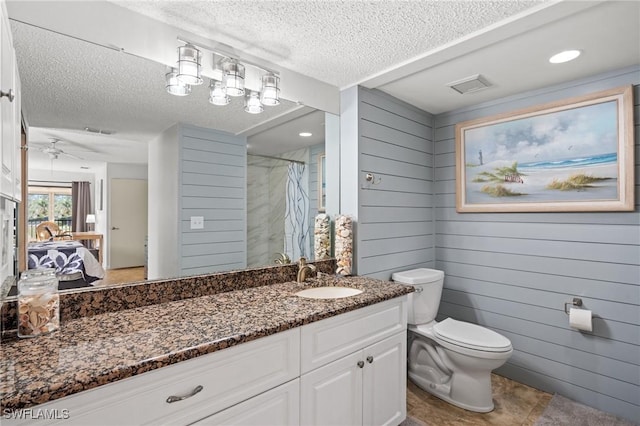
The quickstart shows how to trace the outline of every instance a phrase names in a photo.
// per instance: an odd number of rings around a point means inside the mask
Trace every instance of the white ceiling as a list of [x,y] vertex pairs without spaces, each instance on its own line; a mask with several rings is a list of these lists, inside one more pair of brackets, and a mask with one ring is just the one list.
[[[336,86],[336,90],[357,84],[382,90],[431,113],[440,113],[625,67],[640,64],[640,1],[392,1],[329,1],[321,0],[252,2],[248,1],[151,0],[114,2],[130,11],[143,14],[215,42],[224,43],[240,51]],[[77,130],[87,126],[117,131],[116,135],[99,139],[143,142],[178,120],[237,133],[247,129],[264,129],[263,122],[297,106],[290,102],[275,110],[253,117],[241,111],[241,105],[222,110],[207,104],[206,87],[197,87],[194,94],[186,98],[169,97],[162,88],[164,67],[151,61],[50,33],[37,34],[34,28],[12,22],[25,96],[25,107],[31,125],[46,128],[76,129],[75,133],[67,136],[71,142],[81,143]],[[474,94],[461,95],[446,87],[446,83],[477,73],[482,74],[494,87]],[[565,48],[580,48],[584,54],[574,62],[553,66],[546,61],[552,53]],[[261,146],[269,155],[268,147],[280,137],[271,138]],[[70,73],[68,63],[79,64],[80,68]],[[42,130],[43,137],[54,132]]]
[[375,73],[508,18],[542,2],[538,0],[516,1],[438,1],[420,0],[398,1],[393,0],[371,1],[348,0],[344,1],[311,0],[295,1],[286,0],[256,1],[237,0],[207,1],[125,0],[112,2],[128,9],[212,40],[230,45],[242,51],[339,87],[349,86]]

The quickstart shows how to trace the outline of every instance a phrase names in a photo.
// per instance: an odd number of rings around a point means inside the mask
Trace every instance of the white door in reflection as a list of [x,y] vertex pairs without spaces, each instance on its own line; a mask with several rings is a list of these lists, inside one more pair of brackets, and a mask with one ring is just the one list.
[[109,269],[135,267],[144,265],[145,257],[144,245],[147,232],[147,207],[148,203],[147,190],[147,180],[137,179],[118,179],[110,180],[109,215],[109,229],[108,234],[109,256]]

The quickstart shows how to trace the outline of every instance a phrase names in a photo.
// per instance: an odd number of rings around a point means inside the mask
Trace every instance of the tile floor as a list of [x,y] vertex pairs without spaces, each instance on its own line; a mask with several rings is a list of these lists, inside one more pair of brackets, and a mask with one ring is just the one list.
[[496,409],[489,413],[474,413],[451,405],[422,390],[409,380],[407,382],[407,415],[429,426],[466,425],[512,426],[517,425],[532,426],[550,402],[552,395],[492,373],[493,398]]

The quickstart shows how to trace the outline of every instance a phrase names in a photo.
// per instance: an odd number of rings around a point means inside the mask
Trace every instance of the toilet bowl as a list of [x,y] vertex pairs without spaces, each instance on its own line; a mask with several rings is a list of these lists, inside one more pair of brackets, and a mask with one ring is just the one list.
[[408,371],[409,379],[426,391],[456,406],[475,412],[491,412],[494,407],[491,388],[491,371],[503,365],[513,353],[511,342],[507,338],[482,326],[448,318],[440,322],[435,321],[443,286],[444,273],[437,270],[422,268],[393,274],[392,278],[395,282],[414,286],[416,291],[409,295],[409,334]]

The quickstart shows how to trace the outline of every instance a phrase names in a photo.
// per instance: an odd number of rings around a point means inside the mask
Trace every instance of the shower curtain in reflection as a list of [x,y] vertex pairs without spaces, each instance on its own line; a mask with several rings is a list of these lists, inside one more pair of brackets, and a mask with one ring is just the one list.
[[308,214],[309,210],[309,200],[307,191],[308,185],[308,175],[304,164],[294,163],[290,163],[288,167],[288,173],[286,185],[285,235],[285,252],[293,261],[297,261],[302,256],[309,258],[310,251]]

